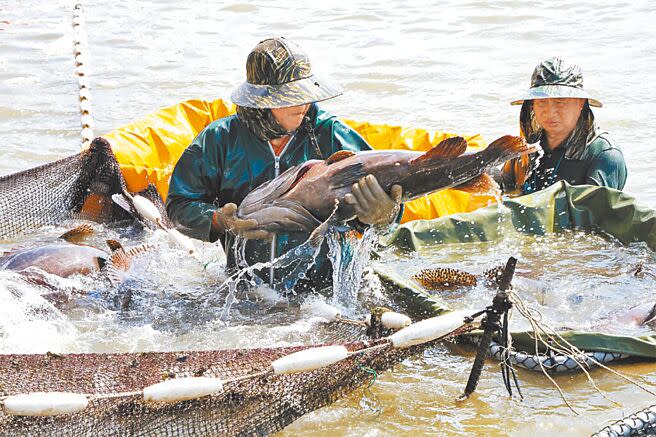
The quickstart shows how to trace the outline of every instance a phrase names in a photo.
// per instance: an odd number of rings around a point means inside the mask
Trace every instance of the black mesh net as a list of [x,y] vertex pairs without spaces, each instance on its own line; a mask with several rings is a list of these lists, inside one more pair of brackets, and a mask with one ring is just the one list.
[[0,177],[0,239],[6,239],[45,225],[55,225],[69,218],[81,218],[104,222],[129,218],[128,214],[112,202],[111,195],[122,192],[125,186],[118,164],[107,141],[98,137],[92,143],[89,149],[70,157],[10,175]]
[[[67,219],[85,219],[103,223],[113,222],[138,217],[137,211],[132,211],[132,215],[112,201],[112,195],[123,192],[126,187],[119,165],[107,141],[99,137],[92,142],[89,148],[73,156],[20,172],[0,177],[0,240],[8,239],[22,233],[47,225],[56,225]],[[161,197],[153,185],[149,184],[147,189],[139,193],[153,202],[162,214],[164,225],[170,226]],[[146,225],[152,226],[149,222],[142,220]]]

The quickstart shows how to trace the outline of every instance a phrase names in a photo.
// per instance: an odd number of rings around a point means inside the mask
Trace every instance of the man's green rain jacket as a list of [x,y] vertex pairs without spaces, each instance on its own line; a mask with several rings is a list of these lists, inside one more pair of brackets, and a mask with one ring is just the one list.
[[[609,135],[604,132],[598,132],[587,145],[580,159],[569,159],[564,156],[565,151],[561,146],[551,151],[546,150],[537,167],[528,178],[524,175],[525,170],[521,168],[521,158],[510,161],[504,166],[502,176],[502,184],[504,191],[509,192],[519,190],[523,194],[527,194],[544,189],[559,180],[564,180],[573,185],[589,185],[604,186],[620,190],[624,187],[627,177],[627,169],[621,150],[612,141]],[[537,159],[537,154],[530,157],[532,167]]]
[[[214,236],[210,234],[212,215],[214,210],[231,202],[239,205],[249,192],[290,168],[311,159],[325,159],[335,152],[341,150],[361,151],[372,149],[358,133],[340,121],[333,115],[312,104],[307,114],[311,121],[319,150],[315,150],[306,131],[300,128],[277,158],[269,143],[256,137],[235,114],[212,122],[197,136],[178,161],[171,178],[167,200],[167,213],[174,223],[183,227],[187,234],[195,238],[208,241],[218,238],[222,241],[228,258],[228,267],[234,267],[233,238],[231,234]],[[307,275],[312,286],[326,286],[330,278],[331,266],[326,257],[327,248],[325,244],[313,268]],[[271,256],[271,243],[267,241],[248,240],[245,253],[248,264],[270,261]],[[308,237],[307,233],[295,232],[286,234],[277,234],[275,255],[278,256],[303,243]],[[261,271],[257,274],[268,282],[268,271]],[[276,271],[276,280],[285,275],[283,271]]]

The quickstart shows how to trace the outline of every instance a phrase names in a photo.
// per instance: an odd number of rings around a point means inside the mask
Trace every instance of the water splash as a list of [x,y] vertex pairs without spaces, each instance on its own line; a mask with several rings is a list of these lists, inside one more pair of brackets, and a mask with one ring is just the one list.
[[370,259],[371,250],[379,235],[375,227],[366,229],[361,239],[355,231],[339,232],[333,232],[327,238],[329,249],[328,257],[333,266],[333,303],[347,309],[351,309],[355,307],[362,278],[363,271]]
[[[283,269],[289,270],[279,282],[282,292],[295,294],[294,287],[298,281],[307,277],[306,272],[312,268],[321,249],[321,245],[309,239],[303,243],[271,261],[259,262],[249,266],[246,261],[245,250],[246,240],[238,236],[233,247],[236,263],[240,269],[225,281],[214,294],[220,296],[227,290],[226,297],[221,316],[222,320],[226,320],[233,304],[238,303],[237,292],[242,284],[249,288],[260,287],[264,281],[257,275],[257,271],[272,268],[276,270]],[[331,227],[328,232],[330,234],[334,232]]]
[[3,272],[0,281],[0,307],[0,351],[4,353],[40,353],[61,350],[63,345],[76,334],[76,330],[63,314],[49,302],[41,297],[32,287],[22,281],[19,275],[12,272]]

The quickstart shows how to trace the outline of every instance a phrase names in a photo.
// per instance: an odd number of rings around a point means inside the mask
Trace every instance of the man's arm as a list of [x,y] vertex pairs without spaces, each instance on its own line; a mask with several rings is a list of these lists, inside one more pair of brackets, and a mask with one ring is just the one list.
[[611,148],[603,151],[594,158],[586,174],[586,183],[591,185],[604,186],[620,190],[624,188],[627,176],[627,169],[622,152],[617,148]]
[[192,237],[207,241],[214,241],[219,236],[211,232],[213,215],[216,209],[213,201],[217,196],[220,185],[222,173],[218,156],[218,146],[210,142],[206,131],[203,131],[184,152],[176,164],[170,182],[166,205],[168,214],[173,223],[180,226],[185,233]]

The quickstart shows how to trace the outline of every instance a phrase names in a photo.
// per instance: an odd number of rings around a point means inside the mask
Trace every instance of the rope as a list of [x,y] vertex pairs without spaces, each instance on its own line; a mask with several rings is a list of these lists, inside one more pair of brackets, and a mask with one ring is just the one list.
[[594,437],[608,437],[631,436],[642,433],[656,424],[656,405],[653,405],[646,408],[617,421],[614,423],[603,428],[591,436]]
[[90,144],[94,137],[93,128],[93,119],[90,113],[91,109],[89,85],[86,63],[87,59],[85,53],[88,47],[86,36],[83,27],[83,8],[81,2],[75,5],[73,12],[73,53],[75,57],[75,73],[78,77],[79,95],[79,103],[82,144],[83,148],[87,148]]
[[382,412],[382,408],[380,406],[380,401],[377,395],[371,391],[371,388],[376,381],[378,376],[377,372],[372,368],[358,364],[357,367],[364,372],[372,375],[372,378],[367,385],[364,390],[364,396],[360,403],[364,403],[369,410],[379,416]]

